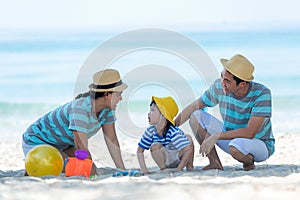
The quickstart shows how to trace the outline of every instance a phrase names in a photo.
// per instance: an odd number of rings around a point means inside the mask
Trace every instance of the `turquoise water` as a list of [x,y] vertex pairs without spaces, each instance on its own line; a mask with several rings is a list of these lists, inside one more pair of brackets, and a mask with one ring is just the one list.
[[[86,33],[82,32],[54,33],[38,32],[32,33],[26,32],[2,31],[0,35],[0,122],[0,140],[19,140],[20,136],[27,126],[40,116],[59,105],[71,100],[75,96],[74,90],[76,79],[82,66],[92,51],[99,45],[121,33],[98,32]],[[274,132],[300,132],[298,124],[300,120],[300,107],[299,103],[300,93],[300,62],[298,58],[300,53],[300,30],[288,30],[284,31],[272,30],[273,31],[233,32],[179,32],[189,38],[202,47],[218,70],[222,69],[218,59],[223,58],[229,58],[236,53],[241,53],[247,56],[256,67],[254,76],[256,81],[263,83],[271,89],[273,96],[273,116]],[[149,74],[150,78],[154,76],[159,79],[163,75],[166,79],[167,84],[148,83],[139,87],[130,94],[123,93],[126,98],[121,106],[128,104],[129,117],[136,124],[141,124],[142,127],[147,126],[147,115],[149,102],[152,95],[162,96],[167,95],[175,96],[180,102],[180,109],[199,96],[207,86],[203,77],[197,76],[191,67],[179,57],[172,54],[157,50],[142,49],[142,50],[128,53],[112,63],[113,67],[119,69],[122,76],[138,67],[150,64],[161,65],[178,72],[190,89],[189,95],[185,95],[185,89],[182,84],[182,80],[176,80],[158,71]],[[120,43],[121,47],[127,43]]]

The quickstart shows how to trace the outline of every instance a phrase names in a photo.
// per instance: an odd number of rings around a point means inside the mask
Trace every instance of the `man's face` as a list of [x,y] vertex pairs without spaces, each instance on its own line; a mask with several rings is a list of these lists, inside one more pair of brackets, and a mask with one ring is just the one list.
[[221,84],[223,88],[224,93],[227,94],[236,92],[238,89],[238,85],[237,87],[236,82],[233,78],[233,75],[230,73],[225,69],[221,72]]

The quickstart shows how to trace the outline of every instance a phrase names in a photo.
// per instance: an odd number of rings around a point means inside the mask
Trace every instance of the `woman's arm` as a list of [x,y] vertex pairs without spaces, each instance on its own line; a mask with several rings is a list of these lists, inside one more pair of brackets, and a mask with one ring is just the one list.
[[[73,129],[72,133],[73,131],[74,138],[75,148],[78,149],[82,149],[88,151],[89,154],[88,159],[91,159],[92,160],[91,154],[88,148],[88,139],[86,134],[78,131],[74,131]],[[97,168],[95,164],[94,165],[94,161],[92,167],[91,171],[91,175],[97,175],[97,170],[96,170]]]
[[75,148],[78,149],[83,149],[88,151],[88,139],[86,134],[78,131],[74,131],[73,129],[72,133],[73,131],[74,138]]
[[147,169],[144,157],[144,149],[139,146],[137,150],[137,156],[140,167],[142,173],[147,174],[149,173],[148,169]]
[[115,127],[115,123],[111,123],[113,124],[103,124],[102,128],[103,130],[105,141],[111,156],[117,168],[125,170],[125,167],[122,159],[119,142],[116,134]]

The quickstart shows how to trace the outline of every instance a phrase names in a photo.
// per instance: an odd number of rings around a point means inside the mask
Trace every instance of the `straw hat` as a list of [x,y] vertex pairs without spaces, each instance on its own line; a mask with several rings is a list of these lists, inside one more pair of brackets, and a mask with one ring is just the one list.
[[128,87],[126,83],[123,83],[120,77],[120,75],[118,71],[113,69],[105,69],[94,74],[93,77],[93,83],[89,85],[90,91],[99,92],[118,91],[120,92],[124,90]]
[[158,108],[164,117],[174,125],[175,125],[174,118],[177,115],[178,111],[178,107],[176,103],[172,97],[168,96],[169,97],[164,97],[160,98],[158,97],[152,96],[152,102],[153,100],[156,104]]
[[235,76],[245,81],[251,81],[254,79],[253,75],[252,75],[254,71],[254,67],[250,61],[246,58],[243,56],[239,54],[235,54],[230,60],[224,59],[220,59],[220,61],[226,70],[228,71]]

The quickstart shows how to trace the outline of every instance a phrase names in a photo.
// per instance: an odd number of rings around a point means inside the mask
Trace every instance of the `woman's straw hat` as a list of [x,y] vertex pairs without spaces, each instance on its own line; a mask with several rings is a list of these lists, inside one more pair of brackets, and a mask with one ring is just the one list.
[[235,76],[245,81],[251,81],[254,79],[253,75],[252,75],[254,71],[254,67],[250,61],[246,58],[243,56],[239,54],[237,54],[228,60],[226,59],[220,59],[221,62],[225,69]]
[[176,103],[172,97],[168,96],[169,97],[164,97],[160,98],[158,97],[152,96],[152,101],[154,101],[161,113],[164,117],[174,125],[175,125],[174,118],[177,115],[178,111],[178,107]]
[[123,83],[120,77],[120,75],[118,71],[113,69],[105,69],[94,74],[93,77],[93,83],[89,85],[90,91],[99,92],[104,92],[113,91],[111,92],[118,91],[120,92],[124,90],[129,86],[125,83]]

